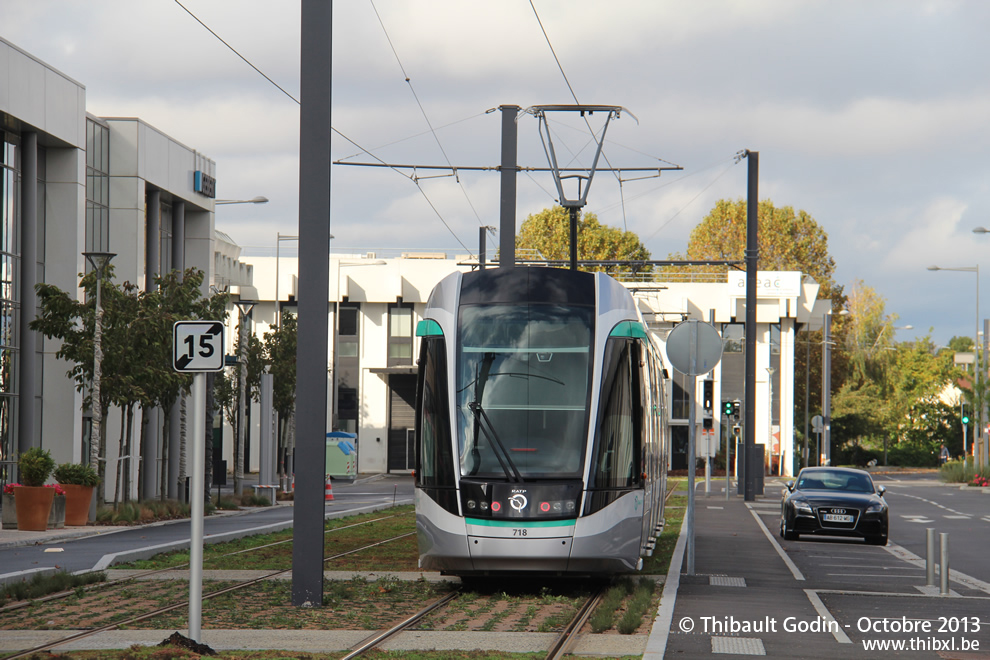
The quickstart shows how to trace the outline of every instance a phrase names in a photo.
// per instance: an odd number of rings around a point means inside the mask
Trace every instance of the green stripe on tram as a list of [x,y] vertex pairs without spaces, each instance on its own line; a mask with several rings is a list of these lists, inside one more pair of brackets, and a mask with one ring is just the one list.
[[491,527],[514,528],[543,528],[572,526],[576,524],[576,519],[545,521],[498,520],[486,519],[465,518],[466,524]]
[[631,321],[624,321],[617,324],[610,333],[609,337],[624,337],[642,339],[647,339],[646,331],[642,323]]
[[443,332],[439,324],[435,320],[429,319],[418,321],[416,331],[416,336],[420,337],[435,336],[443,336]]

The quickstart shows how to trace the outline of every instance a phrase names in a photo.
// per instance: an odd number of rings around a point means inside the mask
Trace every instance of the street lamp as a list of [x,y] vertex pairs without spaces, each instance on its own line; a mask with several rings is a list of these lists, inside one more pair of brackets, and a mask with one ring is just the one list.
[[257,196],[247,200],[214,200],[214,205],[233,204],[244,204],[248,203],[255,204],[263,204],[269,201],[268,197],[261,196]]
[[[984,351],[981,362],[979,358],[979,296],[979,268],[978,264],[974,267],[966,267],[946,268],[933,265],[927,268],[931,271],[943,271],[974,272],[976,276],[976,298],[975,302],[976,318],[976,325],[974,337],[974,349],[977,358],[974,363],[974,367],[977,371],[974,394],[982,398],[982,383],[986,367],[986,356]],[[974,414],[975,420],[974,429],[982,429],[985,419],[981,419],[980,411],[974,405]],[[982,228],[976,228],[973,233],[983,233],[988,231]],[[964,437],[964,447],[966,441]]]
[[[96,293],[94,327],[94,358],[92,396],[92,413],[90,443],[90,466],[95,470],[99,470],[99,453],[102,419],[102,407],[100,403],[102,371],[102,327],[103,315],[101,295],[101,283],[107,266],[116,254],[102,251],[83,252],[83,254],[96,272]],[[91,500],[91,517],[95,517],[95,507],[96,497]]]
[[235,453],[234,486],[236,495],[240,496],[243,492],[243,471],[245,436],[244,422],[243,417],[246,400],[247,360],[247,341],[245,320],[255,305],[256,301],[238,299],[236,303],[241,313],[239,327],[238,354],[239,371],[238,406],[237,423],[238,421]]

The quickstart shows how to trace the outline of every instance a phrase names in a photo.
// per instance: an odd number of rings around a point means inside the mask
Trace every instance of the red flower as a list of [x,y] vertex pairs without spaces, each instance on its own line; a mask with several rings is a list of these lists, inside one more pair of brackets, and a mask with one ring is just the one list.
[[14,494],[14,488],[21,485],[18,483],[10,483],[4,486],[4,494]]
[[61,485],[56,483],[57,484],[45,484],[45,487],[51,488],[55,488],[55,495],[65,495],[66,491],[62,487]]

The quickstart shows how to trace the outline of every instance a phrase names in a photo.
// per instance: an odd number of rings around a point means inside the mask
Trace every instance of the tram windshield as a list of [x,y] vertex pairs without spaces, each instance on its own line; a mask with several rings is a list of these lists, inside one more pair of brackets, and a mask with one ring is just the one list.
[[594,308],[548,304],[532,305],[464,305],[460,310],[457,378],[458,444],[461,476],[517,480],[532,478],[577,477],[581,471],[586,432]]

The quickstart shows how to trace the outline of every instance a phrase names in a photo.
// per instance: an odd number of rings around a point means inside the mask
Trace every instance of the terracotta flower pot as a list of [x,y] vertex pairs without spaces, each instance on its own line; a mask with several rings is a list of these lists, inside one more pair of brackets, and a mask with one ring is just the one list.
[[66,492],[66,503],[65,526],[85,526],[88,522],[89,514],[94,488],[93,486],[85,486],[73,484],[62,484],[61,486]]
[[53,488],[21,486],[16,486],[14,490],[18,529],[24,531],[46,531],[50,513],[53,503],[55,492]]

